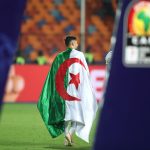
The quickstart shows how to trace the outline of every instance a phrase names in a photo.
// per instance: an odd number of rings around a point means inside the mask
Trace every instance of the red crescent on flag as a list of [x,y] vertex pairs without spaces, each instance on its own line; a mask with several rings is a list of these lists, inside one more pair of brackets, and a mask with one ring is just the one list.
[[74,63],[78,63],[84,67],[86,69],[83,63],[80,59],[76,58],[70,58],[66,60],[65,60],[60,66],[56,74],[55,82],[56,86],[56,89],[59,94],[64,100],[73,101],[80,101],[80,99],[76,97],[69,95],[66,90],[64,84],[64,79],[67,71],[70,66]]

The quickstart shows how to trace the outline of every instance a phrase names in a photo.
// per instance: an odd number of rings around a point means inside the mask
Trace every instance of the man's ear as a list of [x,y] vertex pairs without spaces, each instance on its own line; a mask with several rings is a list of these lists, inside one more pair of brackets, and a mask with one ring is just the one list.
[[74,46],[74,42],[72,40],[70,44],[73,46]]

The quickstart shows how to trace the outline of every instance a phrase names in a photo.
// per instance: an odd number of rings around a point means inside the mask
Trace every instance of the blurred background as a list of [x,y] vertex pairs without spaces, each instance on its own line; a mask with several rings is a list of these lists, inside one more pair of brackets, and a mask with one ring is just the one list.
[[4,99],[5,102],[37,102],[46,76],[55,57],[58,53],[65,50],[64,40],[66,35],[73,35],[78,38],[79,46],[79,50],[84,52],[90,70],[92,83],[96,97],[99,102],[102,100],[103,91],[105,75],[105,57],[107,53],[111,48],[111,38],[113,30],[114,24],[115,15],[117,4],[117,0],[69,0],[27,0],[25,9],[21,25],[21,31],[20,31],[17,49],[15,55],[13,59],[13,64],[11,67],[6,87]]
[[[24,13],[21,30],[18,46],[18,49],[16,53],[16,57],[14,58],[14,62],[18,64],[46,64],[52,62],[57,53],[65,50],[64,39],[66,35],[74,35],[78,37],[78,41],[80,42],[81,32],[81,13],[82,9],[81,5],[82,1],[80,0],[69,0],[71,1],[65,0],[27,0],[26,8]],[[79,47],[79,50],[84,51],[88,64],[104,64],[104,58],[106,54],[110,48],[110,41],[112,33],[114,22],[115,12],[117,3],[116,0],[86,0],[84,4],[85,6],[85,39],[85,50],[84,50]]]

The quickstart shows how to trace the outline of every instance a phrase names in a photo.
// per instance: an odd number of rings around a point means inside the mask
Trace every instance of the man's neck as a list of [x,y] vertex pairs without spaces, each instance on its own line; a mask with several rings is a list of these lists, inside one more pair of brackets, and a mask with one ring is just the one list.
[[73,49],[75,48],[69,47],[66,48],[69,49]]

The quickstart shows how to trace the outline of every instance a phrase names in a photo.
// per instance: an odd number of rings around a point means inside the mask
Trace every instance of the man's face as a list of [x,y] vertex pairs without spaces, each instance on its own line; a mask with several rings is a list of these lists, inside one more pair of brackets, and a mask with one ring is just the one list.
[[78,43],[77,40],[72,40],[71,43],[71,47],[75,49],[79,48],[78,47]]

